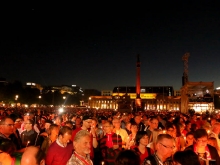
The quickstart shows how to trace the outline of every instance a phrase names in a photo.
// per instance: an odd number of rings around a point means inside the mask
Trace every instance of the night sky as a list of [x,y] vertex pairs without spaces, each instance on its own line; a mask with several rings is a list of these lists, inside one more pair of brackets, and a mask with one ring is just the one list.
[[182,57],[186,52],[190,52],[189,63],[189,81],[214,81],[215,87],[220,86],[220,11],[217,4],[207,3],[199,3],[165,4],[149,4],[144,6],[140,4],[140,8],[134,6],[129,8],[125,7],[117,9],[104,4],[99,4],[103,7],[93,5],[97,7],[71,6],[67,5],[62,7],[43,7],[40,5],[32,5],[13,8],[5,8],[5,18],[1,19],[1,23],[0,66],[0,77],[4,77],[8,81],[19,80],[23,82],[33,82],[38,83],[44,86],[53,85],[70,85],[75,84],[80,86],[85,89],[111,90],[116,86],[135,86],[136,68],[136,55],[140,53],[141,67],[141,86],[161,86],[166,85],[173,86],[175,90],[179,90],[182,84],[181,80],[184,68]]

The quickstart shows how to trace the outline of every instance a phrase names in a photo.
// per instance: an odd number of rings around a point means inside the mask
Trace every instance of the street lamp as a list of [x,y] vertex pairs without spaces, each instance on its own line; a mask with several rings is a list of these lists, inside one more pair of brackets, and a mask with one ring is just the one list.
[[15,95],[15,97],[16,109],[17,111],[17,101],[19,97],[19,95]]
[[39,98],[39,108],[40,106],[40,101],[42,97],[41,96],[37,97]]
[[62,104],[66,104],[65,103],[66,96],[63,96],[64,103]]

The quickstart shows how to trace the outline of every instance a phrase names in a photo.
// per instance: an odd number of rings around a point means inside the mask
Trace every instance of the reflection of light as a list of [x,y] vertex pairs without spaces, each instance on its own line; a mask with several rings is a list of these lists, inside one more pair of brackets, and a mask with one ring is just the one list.
[[62,113],[64,111],[63,108],[59,108],[59,112]]

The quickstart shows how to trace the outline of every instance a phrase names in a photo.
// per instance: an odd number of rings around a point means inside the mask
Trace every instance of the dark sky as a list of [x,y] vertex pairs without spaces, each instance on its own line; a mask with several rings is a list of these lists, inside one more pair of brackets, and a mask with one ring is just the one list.
[[91,88],[101,90],[107,89],[111,90],[116,86],[124,86],[128,85],[135,86],[136,68],[136,55],[140,53],[141,67],[141,86],[157,86],[168,85],[173,86],[177,91],[181,86],[181,79],[183,72],[183,64],[182,57],[186,51],[190,52],[189,63],[189,81],[214,81],[215,87],[220,86],[220,12],[218,5],[207,1],[209,3],[156,4],[149,4],[143,7],[140,3],[140,8],[136,7],[113,8],[105,4],[96,7],[72,6],[41,7],[44,5],[39,5],[19,6],[15,8],[7,8],[3,11],[5,16],[1,22],[1,33],[0,58],[1,62],[0,67],[0,77],[5,77],[8,81],[19,80],[23,82],[36,82],[44,86],[51,85],[60,85],[64,84],[69,85],[75,84],[80,86],[85,89]]

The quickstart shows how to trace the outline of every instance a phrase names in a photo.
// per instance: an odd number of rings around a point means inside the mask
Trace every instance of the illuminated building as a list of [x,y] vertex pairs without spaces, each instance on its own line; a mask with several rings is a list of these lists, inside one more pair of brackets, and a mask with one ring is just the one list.
[[206,111],[213,111],[214,109],[214,82],[186,82],[183,87],[182,85],[181,92],[181,110],[183,113],[187,113],[189,109],[193,109],[197,112]]
[[[140,90],[140,97],[144,105],[144,109],[147,110],[180,110],[180,97],[176,97],[173,95],[174,91],[172,86],[153,86],[149,87],[145,86],[142,86]],[[88,105],[92,108],[113,109],[132,109],[132,106],[135,101],[136,97],[136,87],[115,87],[113,90],[112,96],[90,96]]]

